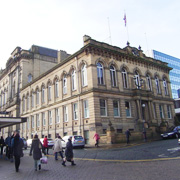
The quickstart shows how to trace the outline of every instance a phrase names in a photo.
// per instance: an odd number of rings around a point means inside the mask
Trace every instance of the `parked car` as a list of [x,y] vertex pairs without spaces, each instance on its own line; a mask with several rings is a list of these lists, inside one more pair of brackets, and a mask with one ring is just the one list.
[[[50,147],[50,148],[54,146],[54,140],[50,138],[47,138],[48,142],[48,147]],[[44,138],[41,138],[40,140],[43,145]]]
[[32,139],[28,139],[27,142],[27,146],[30,147],[32,143]]
[[161,136],[163,139],[176,138],[180,137],[180,126],[177,126],[172,129],[162,134],[161,135]]
[[24,145],[24,149],[27,149],[27,142],[25,138],[22,138]]
[[79,147],[84,148],[85,144],[85,141],[83,137],[79,135],[73,135],[69,136],[64,136],[62,139],[65,141],[62,141],[62,147],[65,148],[69,138],[70,137],[72,136],[72,143],[73,147]]
[[178,144],[180,145],[180,137],[178,140]]

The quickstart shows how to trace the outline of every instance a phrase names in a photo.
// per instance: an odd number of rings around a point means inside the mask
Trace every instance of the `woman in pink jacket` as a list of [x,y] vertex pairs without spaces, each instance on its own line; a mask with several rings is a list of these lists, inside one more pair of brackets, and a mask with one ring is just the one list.
[[99,145],[99,141],[100,137],[98,133],[95,133],[94,137],[92,138],[95,138],[96,141],[95,146],[98,147],[99,147],[98,143]]
[[46,135],[43,141],[44,152],[46,150],[47,150],[46,153],[47,155],[48,153],[48,149],[49,151],[48,146],[48,140]]

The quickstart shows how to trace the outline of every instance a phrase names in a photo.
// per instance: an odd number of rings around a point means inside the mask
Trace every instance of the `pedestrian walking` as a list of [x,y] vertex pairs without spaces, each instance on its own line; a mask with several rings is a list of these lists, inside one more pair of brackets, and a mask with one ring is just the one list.
[[65,155],[65,159],[64,157],[62,165],[65,166],[66,166],[65,162],[66,164],[66,160],[70,162],[71,162],[72,167],[73,166],[77,164],[74,163],[73,156],[74,156],[73,153],[72,136],[70,136],[66,145]]
[[37,170],[37,166],[40,171],[41,169],[41,165],[40,158],[42,158],[42,152],[45,154],[43,146],[41,142],[38,137],[38,135],[35,135],[32,141],[32,143],[29,155],[31,156],[33,152],[34,166],[36,172]]
[[143,133],[144,141],[146,142],[147,141],[146,130],[147,129],[143,128],[143,132],[141,133]]
[[99,141],[100,137],[98,133],[95,133],[94,137],[92,138],[96,140],[95,146],[98,147],[99,147]]
[[48,145],[48,140],[46,135],[43,141],[43,144],[44,150],[47,150],[45,151],[47,155],[49,150]]
[[23,140],[20,138],[19,133],[17,130],[14,135],[14,139],[13,137],[12,142],[13,153],[15,161],[15,168],[17,173],[19,170],[20,162],[20,158],[23,157],[23,151],[22,149],[24,145]]
[[12,142],[15,136],[15,132],[16,134],[15,130],[10,138],[10,144],[9,151],[10,161],[12,164],[14,160],[13,159],[13,151]]
[[1,136],[0,141],[0,158],[3,158],[3,149],[5,145],[5,142],[3,136]]
[[10,151],[11,141],[11,137],[9,136],[5,139],[6,151],[6,160],[10,159]]
[[129,130],[128,128],[125,133],[126,137],[127,142],[126,140],[127,144],[129,144],[130,140],[129,142],[129,139],[131,135],[130,131]]
[[55,160],[58,160],[58,152],[63,160],[63,157],[64,159],[63,154],[62,149],[63,151],[62,146],[61,139],[63,139],[59,136],[55,139],[54,144],[54,145],[52,149],[53,149],[53,152],[55,156]]

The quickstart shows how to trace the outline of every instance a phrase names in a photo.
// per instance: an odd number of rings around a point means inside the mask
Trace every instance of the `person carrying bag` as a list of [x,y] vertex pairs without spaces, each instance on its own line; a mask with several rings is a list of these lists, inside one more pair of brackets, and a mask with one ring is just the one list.
[[38,135],[35,135],[33,140],[32,141],[31,150],[30,148],[30,153],[29,155],[31,156],[33,152],[34,166],[36,172],[37,170],[37,166],[40,171],[41,169],[41,160],[40,160],[42,157],[42,151],[45,155],[44,149],[41,142],[40,141],[38,137]]

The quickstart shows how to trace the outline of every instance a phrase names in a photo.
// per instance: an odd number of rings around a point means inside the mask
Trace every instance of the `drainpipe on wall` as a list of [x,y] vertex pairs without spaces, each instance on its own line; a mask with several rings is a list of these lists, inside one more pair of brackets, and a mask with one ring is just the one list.
[[80,122],[79,127],[79,134],[82,135],[81,128],[81,123],[82,125],[81,120],[82,122],[81,113],[80,98],[80,84],[79,80],[80,82],[79,75],[78,61],[77,57],[75,57],[76,63],[77,74],[77,78],[78,84],[77,82],[78,88],[77,86],[78,90],[78,110],[79,124]]

